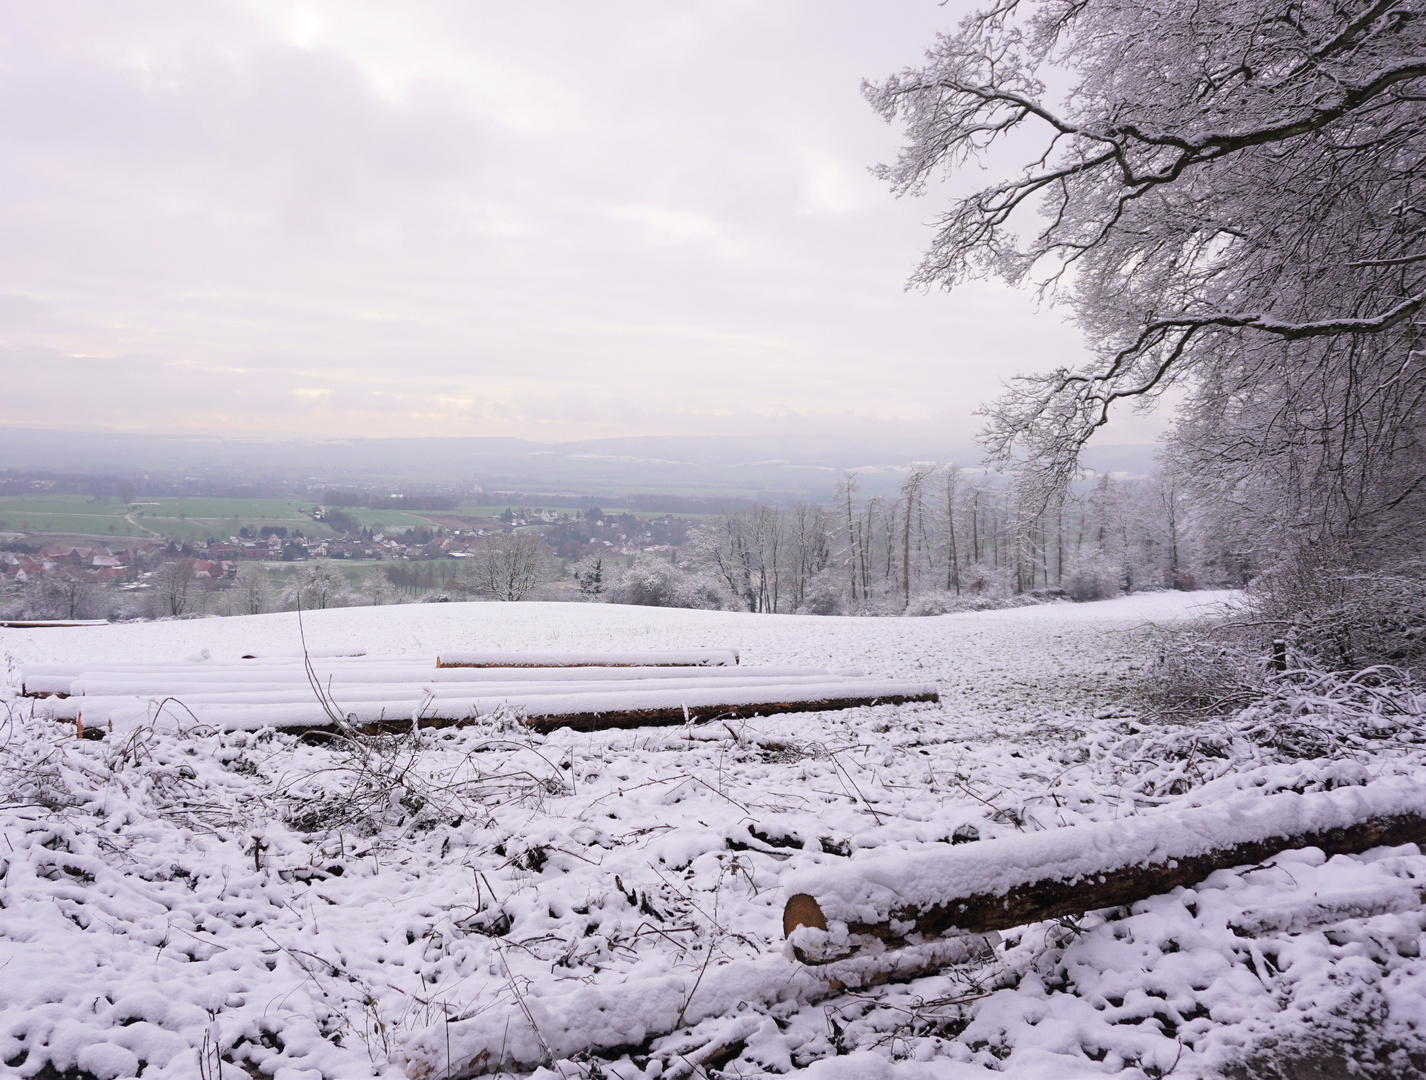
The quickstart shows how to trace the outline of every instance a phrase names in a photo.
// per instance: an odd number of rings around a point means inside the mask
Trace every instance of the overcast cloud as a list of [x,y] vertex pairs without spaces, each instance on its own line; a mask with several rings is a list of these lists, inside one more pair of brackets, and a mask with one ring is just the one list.
[[898,137],[860,99],[859,82],[910,64],[956,13],[929,0],[495,3],[16,3],[0,3],[0,340],[5,374],[0,423],[281,434],[514,435],[545,439],[647,434],[926,430],[963,442],[975,406],[1013,372],[1080,360],[1079,336],[1027,296],[986,284],[952,296],[903,291],[939,205],[933,199],[897,202],[866,168],[894,155]]

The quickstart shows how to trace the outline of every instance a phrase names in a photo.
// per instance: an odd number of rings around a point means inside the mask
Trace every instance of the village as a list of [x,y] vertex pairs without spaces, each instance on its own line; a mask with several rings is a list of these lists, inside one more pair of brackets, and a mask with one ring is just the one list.
[[[474,519],[465,528],[439,524],[388,531],[363,525],[340,509],[317,506],[303,512],[313,523],[312,533],[332,531],[330,536],[304,535],[304,529],[269,525],[240,528],[237,535],[203,541],[157,537],[129,543],[97,544],[45,543],[45,534],[16,534],[0,547],[0,607],[46,582],[133,593],[148,590],[163,567],[181,566],[186,577],[217,593],[235,580],[243,564],[280,564],[269,568],[277,575],[291,567],[280,565],[339,559],[360,575],[354,564],[387,563],[397,584],[433,585],[450,577],[457,567],[451,563],[447,573],[401,573],[400,564],[467,559],[492,538],[518,531],[542,536],[552,557],[563,567],[593,554],[613,560],[630,559],[642,553],[671,553],[686,537],[689,520],[670,514],[649,518],[591,508],[583,512],[511,507],[494,517]],[[58,611],[48,613],[63,617],[74,612]]]

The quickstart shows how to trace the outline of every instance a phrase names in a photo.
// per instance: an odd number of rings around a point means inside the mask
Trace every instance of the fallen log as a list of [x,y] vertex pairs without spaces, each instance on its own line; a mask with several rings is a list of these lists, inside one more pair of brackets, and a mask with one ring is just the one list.
[[637,672],[638,677],[651,678],[695,669],[709,677],[766,677],[781,671],[812,673],[815,669],[768,668],[740,669],[738,651],[729,649],[637,652],[506,652],[446,653],[432,659],[406,656],[369,656],[349,650],[315,650],[307,656],[246,656],[241,660],[135,661],[119,660],[60,663],[26,663],[22,669],[22,696],[39,697],[86,692],[73,684],[82,682],[170,684],[194,681],[229,681],[241,686],[264,680],[291,680],[307,686],[309,666],[324,681],[331,676],[341,681],[381,681],[396,674],[411,681],[480,679],[493,670],[498,678],[627,677],[623,672]]
[[273,729],[303,732],[344,729],[367,734],[410,731],[414,722],[425,729],[474,725],[502,709],[511,711],[533,730],[547,732],[562,727],[589,732],[617,727],[662,726],[720,719],[939,700],[934,685],[864,677],[825,676],[821,678],[776,680],[717,680],[683,683],[673,679],[610,684],[497,685],[489,688],[498,692],[469,691],[449,696],[431,693],[402,697],[377,694],[360,700],[353,695],[332,694],[324,705],[309,692],[303,699],[272,703],[232,703],[221,699],[198,701],[175,695],[163,699],[74,697],[34,703],[35,716],[74,721],[82,714],[89,726],[122,731],[153,723],[165,715],[171,722],[200,725],[226,731]]
[[60,619],[56,620],[40,619],[6,619],[0,621],[0,628],[29,629],[98,626],[108,625],[107,620]]
[[563,667],[649,667],[682,666],[705,667],[732,666],[739,664],[739,653],[733,649],[714,649],[710,650],[675,650],[652,652],[537,652],[521,653],[486,651],[478,652],[447,652],[437,657],[437,667],[508,667],[558,668]]
[[991,944],[981,937],[956,937],[881,955],[866,955],[812,969],[796,967],[779,955],[736,961],[699,971],[696,967],[670,974],[587,985],[578,983],[571,989],[488,1003],[472,1016],[438,1021],[403,1038],[397,1057],[412,1080],[439,1080],[532,1070],[589,1051],[602,1054],[635,1050],[656,1058],[658,1051],[652,1040],[708,1019],[745,1012],[761,1020],[766,1011],[785,1001],[810,1003],[844,991],[918,978],[955,964],[986,959]]
[[[527,691],[539,687],[568,687],[570,693],[585,687],[672,687],[676,685],[724,686],[842,680],[846,678],[817,668],[765,667],[563,668],[559,669],[507,668],[416,670],[408,666],[339,671],[317,668],[310,674],[331,698],[389,693],[392,698],[430,693],[451,695],[466,691],[472,694],[503,693],[502,687]],[[182,696],[186,702],[202,696],[220,696],[235,703],[286,694],[312,699],[312,681],[306,672],[261,672],[244,679],[225,673],[189,673],[178,676],[125,675],[110,673],[87,673],[73,680],[52,682],[24,671],[25,688],[97,699],[108,697]]]
[[[866,706],[940,701],[935,689],[911,688],[907,693],[867,694],[779,701],[703,704],[577,712],[545,716],[533,715],[523,718],[527,727],[545,734],[563,727],[584,732],[631,727],[670,726],[724,719],[736,719],[804,712],[836,711]],[[452,722],[433,721],[429,726],[447,726]],[[386,729],[401,730],[402,724],[388,724]],[[384,729],[378,724],[370,733]]]
[[871,943],[895,948],[953,931],[988,932],[1097,909],[1122,906],[1200,882],[1217,870],[1256,864],[1289,849],[1318,848],[1328,855],[1358,853],[1374,847],[1426,842],[1426,785],[1384,780],[1365,786],[1308,794],[1287,793],[1236,798],[1200,807],[1160,810],[1119,820],[1066,827],[933,850],[860,860],[796,874],[786,883],[791,895],[784,909],[784,929],[800,959],[812,964],[842,958]]

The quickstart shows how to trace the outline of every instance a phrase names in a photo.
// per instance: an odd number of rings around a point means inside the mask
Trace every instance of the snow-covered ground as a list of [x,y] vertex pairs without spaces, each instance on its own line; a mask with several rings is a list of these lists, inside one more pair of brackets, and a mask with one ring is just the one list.
[[1426,964],[1420,957],[1426,861],[1413,846],[1347,857],[1300,851],[1116,913],[1030,926],[987,951],[955,943],[921,961],[932,974],[850,991],[784,957],[780,916],[792,875],[976,835],[987,838],[1121,816],[1239,791],[1314,790],[1420,768],[1414,741],[1340,751],[1333,762],[1294,762],[1269,744],[1205,730],[1201,751],[1192,732],[1137,724],[1127,688],[1154,648],[1149,627],[1204,615],[1223,595],[1162,593],[1108,601],[912,619],[797,618],[577,604],[452,604],[330,610],[303,617],[311,650],[430,657],[457,650],[738,648],[744,664],[808,665],[938,683],[942,704],[871,708],[680,728],[531,736],[500,715],[477,727],[338,746],[307,745],[280,733],[135,732],[87,742],[23,715],[29,702],[13,697],[24,662],[193,661],[301,652],[295,615],[0,632],[11,717],[0,756],[0,1059],[13,1076],[329,1078],[462,1075],[507,1065],[546,1076],[759,1076],[800,1070],[826,1078],[1030,1077],[1256,1075],[1285,1060],[1288,1077],[1333,1064],[1334,1040],[1399,1077],[1426,1065]]

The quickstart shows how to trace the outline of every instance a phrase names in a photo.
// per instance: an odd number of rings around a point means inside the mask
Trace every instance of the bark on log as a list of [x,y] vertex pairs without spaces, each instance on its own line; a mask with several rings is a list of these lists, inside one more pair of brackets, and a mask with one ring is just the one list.
[[[878,917],[864,917],[868,907],[800,891],[786,902],[783,931],[789,936],[800,927],[845,931],[847,938],[826,957],[797,950],[803,962],[826,962],[875,939],[893,948],[953,931],[987,932],[1098,909],[1123,906],[1202,881],[1216,870],[1253,865],[1289,849],[1318,848],[1328,855],[1359,853],[1374,847],[1426,842],[1426,788],[1393,785],[1390,791],[1355,788],[1305,795],[1289,793],[1232,800],[1230,804],[1153,813],[1113,822],[1068,827],[1032,835],[987,841],[931,855],[943,880],[954,881],[959,861],[973,880],[987,881],[985,870],[1001,847],[1009,861],[1024,855],[1032,839],[1049,858],[1042,874],[1032,866],[1015,868],[1009,876],[1024,878],[1003,889],[948,888],[941,897],[929,898],[923,887],[909,889],[914,898],[900,902],[880,886],[881,899],[870,904]],[[1089,871],[1079,859],[1069,873],[1052,865],[1056,847],[1074,852],[1077,848],[1110,856]],[[1168,840],[1149,858],[1139,858],[1156,827],[1170,825]],[[1210,846],[1194,841],[1196,837],[1227,836],[1232,842]],[[1305,827],[1283,831],[1272,822],[1292,819]],[[855,861],[836,872],[843,877],[859,873]],[[1257,821],[1236,822],[1239,815],[1257,813]],[[1197,830],[1195,817],[1212,817]]]

